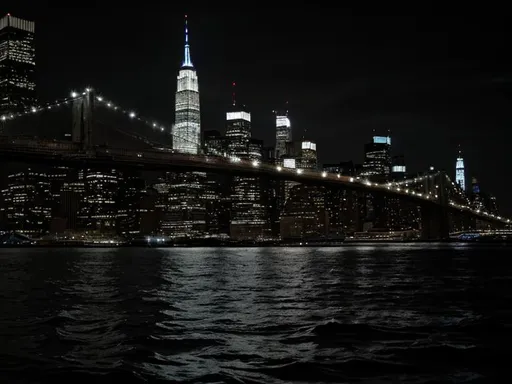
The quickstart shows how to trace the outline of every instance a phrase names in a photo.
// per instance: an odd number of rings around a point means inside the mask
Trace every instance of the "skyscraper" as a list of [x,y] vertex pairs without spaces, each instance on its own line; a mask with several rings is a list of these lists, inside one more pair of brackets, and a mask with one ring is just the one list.
[[279,161],[283,155],[289,155],[286,150],[286,143],[292,141],[292,129],[289,117],[288,116],[288,111],[275,111],[276,121],[276,147],[275,145],[276,159]]
[[317,158],[316,143],[311,140],[303,140],[301,143],[301,147],[300,166],[301,168],[310,169],[317,169]]
[[392,164],[391,177],[394,180],[402,180],[406,178],[406,166],[405,162],[404,155],[396,155],[398,156],[393,156],[392,160]]
[[[204,235],[206,226],[206,218],[205,197],[209,194],[204,192],[207,184],[206,174],[199,172],[186,172],[182,173],[166,173],[166,181],[169,186],[167,206],[167,216],[164,233],[174,238],[197,238]],[[180,153],[198,154],[201,147],[200,138],[200,112],[198,78],[191,60],[188,36],[188,27],[187,16],[185,16],[185,35],[184,58],[177,79],[177,87],[175,105],[175,123],[172,130],[173,138],[173,149]]]
[[373,136],[372,141],[364,146],[365,152],[365,160],[363,166],[363,170],[361,174],[363,176],[375,178],[387,179],[391,171],[391,139],[389,135],[387,136]]
[[184,57],[177,79],[177,87],[175,101],[175,123],[172,129],[173,141],[173,149],[179,152],[194,154],[199,153],[200,143],[200,107],[198,81],[197,74],[191,60],[190,49],[188,37],[188,27],[187,16],[185,16],[185,34]]
[[238,105],[236,101],[235,89],[236,83],[232,82],[233,94],[232,105],[230,109],[226,114],[226,135],[228,152],[232,156],[243,158],[248,158],[248,148],[251,137],[251,113],[247,111],[244,105]]
[[4,114],[22,112],[27,110],[36,104],[35,83],[35,45],[34,40],[35,22],[24,20],[8,14],[0,19],[0,116]]
[[[266,227],[265,212],[265,208],[262,204],[261,197],[261,186],[260,179],[255,177],[233,176],[231,186],[231,215],[230,234],[233,239],[244,240],[254,239],[263,236]],[[230,155],[241,159],[261,162],[262,154],[262,143],[255,140],[251,140],[251,114],[244,107],[237,104],[234,90],[231,110],[226,113],[226,138],[228,142],[228,151]]]
[[456,185],[457,183],[464,192],[465,190],[465,175],[464,160],[462,156],[462,152],[459,147],[459,149],[458,154],[456,162]]

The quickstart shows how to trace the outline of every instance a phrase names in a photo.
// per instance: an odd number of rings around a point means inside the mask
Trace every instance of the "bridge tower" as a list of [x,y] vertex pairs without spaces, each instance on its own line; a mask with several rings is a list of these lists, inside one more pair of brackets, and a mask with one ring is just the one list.
[[81,96],[74,99],[72,109],[72,141],[74,142],[81,143],[82,149],[87,149],[91,147],[93,143],[92,137],[93,133],[93,121],[94,99],[94,92],[91,90]]
[[448,207],[447,180],[445,172],[439,172],[436,178],[436,183],[439,187],[437,190],[438,197],[437,204],[432,204],[426,203],[421,205],[421,216],[422,238],[424,240],[444,240],[449,238],[449,222]]

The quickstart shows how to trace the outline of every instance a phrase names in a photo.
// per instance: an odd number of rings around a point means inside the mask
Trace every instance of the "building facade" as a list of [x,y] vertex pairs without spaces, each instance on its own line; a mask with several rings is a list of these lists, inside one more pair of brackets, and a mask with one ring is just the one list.
[[228,152],[230,156],[241,158],[247,158],[248,154],[249,143],[251,138],[251,114],[242,106],[239,107],[234,104],[232,111],[226,112],[226,136]]
[[27,111],[37,103],[36,95],[35,74],[35,45],[34,40],[35,26],[34,22],[21,19],[8,14],[0,19],[0,116]]
[[365,155],[365,160],[363,164],[363,169],[361,175],[368,178],[378,178],[386,181],[391,171],[391,138],[388,136],[373,136],[372,141],[364,145]]
[[47,173],[28,168],[27,170],[8,175],[8,183],[7,188],[4,192],[4,196],[7,224],[6,229],[19,232],[28,236],[40,236],[48,232],[52,215],[52,197],[50,187],[50,181]]
[[300,168],[309,169],[317,169],[317,152],[316,143],[311,140],[303,140],[301,144]]
[[[233,176],[231,182],[231,209],[230,234],[233,239],[240,240],[253,240],[264,237],[267,226],[265,208],[262,203],[261,182],[258,177]],[[242,106],[237,105],[234,98],[231,110],[226,115],[226,135],[228,151],[229,155],[239,159],[250,160],[259,163],[262,159],[263,148],[261,141],[251,139],[251,114]]]
[[395,181],[399,181],[404,179],[407,177],[405,159],[403,155],[396,155],[398,156],[393,156],[392,163],[391,175],[391,179]]
[[289,117],[288,116],[288,111],[280,112],[282,111],[275,111],[276,125],[276,135],[275,156],[277,160],[281,160],[282,156],[289,155],[287,151],[287,143],[292,142],[292,129]]

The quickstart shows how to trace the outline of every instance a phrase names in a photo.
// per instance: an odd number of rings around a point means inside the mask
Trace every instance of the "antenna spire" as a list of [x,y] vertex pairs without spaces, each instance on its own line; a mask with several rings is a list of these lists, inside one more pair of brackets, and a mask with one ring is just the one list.
[[235,106],[236,106],[236,83],[234,80],[232,83],[232,105]]
[[193,67],[190,54],[190,49],[188,35],[188,19],[186,14],[185,17],[185,38],[184,55],[184,59],[182,64],[182,68],[185,67]]

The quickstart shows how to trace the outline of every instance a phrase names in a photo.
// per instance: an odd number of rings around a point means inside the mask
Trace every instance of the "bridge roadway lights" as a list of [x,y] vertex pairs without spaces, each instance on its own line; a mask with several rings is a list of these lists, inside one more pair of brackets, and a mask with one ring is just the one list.
[[[0,141],[0,155],[12,159],[13,155],[21,156],[21,160],[27,160],[27,156],[37,158],[50,156],[52,160],[61,162],[67,159],[72,161],[101,162],[106,160],[103,153],[96,153],[96,149],[91,149],[91,153],[81,153],[78,147],[79,143],[64,141],[53,141],[49,142],[44,140],[21,138],[10,138],[6,141]],[[167,157],[167,153],[159,151],[150,151],[144,154],[117,148],[111,148],[106,150],[110,160],[126,164],[135,159],[137,166],[141,166],[141,160],[149,166],[156,164],[168,163],[171,158]],[[495,220],[505,224],[510,224],[510,219],[506,219],[501,216],[491,214],[477,210],[472,210],[467,206],[461,206],[450,201],[451,209],[466,210],[482,219]],[[429,195],[397,187],[392,190],[403,196],[413,196],[426,202],[436,203]],[[373,190],[388,190],[384,184],[374,184],[366,180],[359,180],[359,178],[347,177],[346,181],[369,186]],[[197,156],[185,159],[178,159],[177,164],[183,161],[199,163],[200,168],[201,162],[209,164],[208,169],[212,169],[210,165],[218,160],[206,161]],[[280,172],[284,170],[281,166],[270,167],[260,163],[252,162],[253,166],[262,167],[262,170],[275,171]],[[325,170],[321,175],[329,180],[334,179],[334,173],[331,178]],[[227,160],[236,163],[242,162],[240,158],[232,157]],[[299,175],[303,175],[303,169],[298,168],[294,171]],[[319,173],[312,176],[313,181],[318,178]],[[307,171],[306,178],[310,177],[311,172]],[[158,156],[156,158],[152,157],[156,152]],[[341,179],[341,175],[336,174],[337,178]],[[436,199],[440,196],[435,194]],[[294,172],[292,168],[288,171]],[[184,164],[189,166],[192,164]]]

